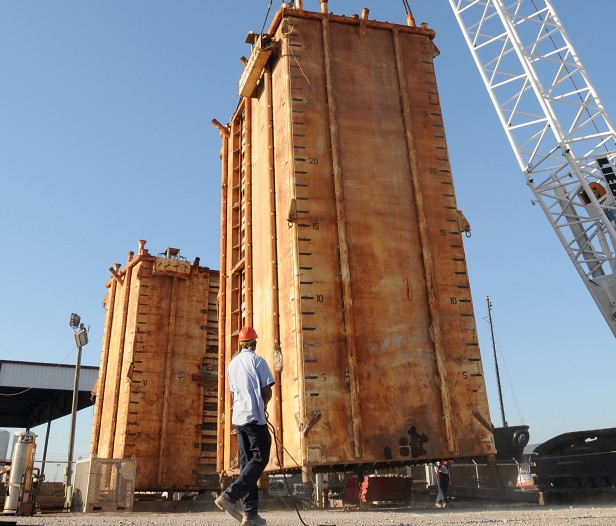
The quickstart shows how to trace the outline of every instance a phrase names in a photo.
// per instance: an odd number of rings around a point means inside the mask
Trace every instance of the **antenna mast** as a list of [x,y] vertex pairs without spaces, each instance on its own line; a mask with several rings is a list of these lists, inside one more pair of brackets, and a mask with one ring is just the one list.
[[502,393],[501,382],[497,357],[493,324],[491,313],[492,304],[491,303],[489,297],[487,297],[488,315],[491,334],[493,351],[495,364],[497,382],[501,415],[503,424],[503,427],[508,427],[508,424],[506,420]]

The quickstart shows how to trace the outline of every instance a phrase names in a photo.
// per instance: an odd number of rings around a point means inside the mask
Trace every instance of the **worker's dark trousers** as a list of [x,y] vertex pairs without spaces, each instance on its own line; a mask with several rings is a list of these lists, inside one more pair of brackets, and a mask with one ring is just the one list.
[[269,457],[271,446],[271,437],[267,425],[259,425],[255,423],[251,423],[241,426],[235,426],[237,434],[240,458],[240,475],[236,480],[226,491],[233,500],[243,499],[244,511],[247,517],[252,517],[258,513],[258,492],[257,483],[269,461]]
[[450,479],[448,475],[445,476],[441,475],[437,475],[436,480],[438,492],[436,500],[436,503],[446,503],[449,484]]

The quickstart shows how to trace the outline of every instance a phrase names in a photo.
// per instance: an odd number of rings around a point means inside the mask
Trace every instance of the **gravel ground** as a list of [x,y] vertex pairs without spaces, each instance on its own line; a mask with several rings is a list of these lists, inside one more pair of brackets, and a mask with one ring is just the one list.
[[[460,509],[411,509],[352,511],[332,510],[328,511],[312,510],[302,512],[303,521],[309,526],[415,526],[442,525],[452,526],[465,525],[493,525],[497,524],[539,526],[616,526],[616,505],[601,506],[569,506],[497,507],[479,507]],[[198,513],[154,513],[150,512],[81,514],[77,513],[41,515],[30,517],[0,517],[0,522],[17,521],[17,525],[107,526],[239,526],[238,522],[221,512],[211,512]],[[303,526],[294,511],[269,511],[262,514],[269,526]]]

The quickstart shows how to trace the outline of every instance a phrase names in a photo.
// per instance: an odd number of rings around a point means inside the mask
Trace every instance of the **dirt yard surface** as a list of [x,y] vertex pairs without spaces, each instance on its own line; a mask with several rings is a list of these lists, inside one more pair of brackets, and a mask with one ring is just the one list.
[[[464,526],[470,525],[549,526],[616,526],[616,505],[602,505],[600,506],[587,506],[479,507],[459,509],[410,509],[351,511],[334,510],[330,511],[311,510],[302,512],[303,521],[309,526],[425,526],[431,525]],[[0,522],[16,521],[17,525],[104,526],[239,526],[239,522],[221,512],[208,511],[201,513],[154,513],[150,512],[120,513],[65,514],[39,515],[31,517],[1,517]],[[269,526],[303,526],[294,511],[269,511],[262,514]]]

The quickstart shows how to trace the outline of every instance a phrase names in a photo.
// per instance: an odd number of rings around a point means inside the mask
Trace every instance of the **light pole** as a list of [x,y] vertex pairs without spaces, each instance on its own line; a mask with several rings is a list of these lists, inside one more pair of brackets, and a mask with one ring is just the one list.
[[78,401],[80,367],[82,347],[88,343],[88,333],[84,326],[80,321],[80,316],[72,312],[70,319],[70,327],[74,329],[75,333],[75,340],[77,347],[77,356],[74,380],[71,419],[68,460],[66,472],[66,484],[65,507],[70,510],[72,502],[73,491],[72,482],[72,464],[74,447],[75,431],[76,416]]

